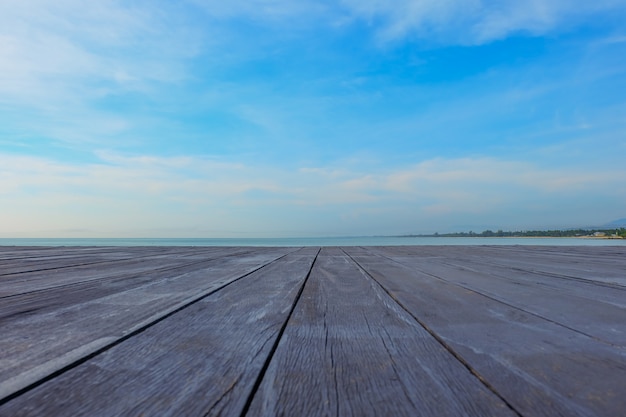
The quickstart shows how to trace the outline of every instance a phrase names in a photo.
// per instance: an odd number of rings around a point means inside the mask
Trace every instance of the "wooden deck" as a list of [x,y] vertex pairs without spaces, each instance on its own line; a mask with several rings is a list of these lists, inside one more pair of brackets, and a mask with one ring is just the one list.
[[626,247],[409,246],[395,247],[254,248],[250,247],[0,247],[0,416],[387,416],[626,416]]

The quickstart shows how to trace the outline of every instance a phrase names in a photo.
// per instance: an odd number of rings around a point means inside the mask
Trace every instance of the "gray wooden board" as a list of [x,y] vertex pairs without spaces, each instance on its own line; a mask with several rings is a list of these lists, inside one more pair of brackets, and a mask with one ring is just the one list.
[[475,377],[376,284],[369,278],[338,248],[330,249],[324,248],[313,268],[312,273],[250,407],[248,415],[285,416],[383,416],[490,416],[516,415]]
[[[484,275],[496,277],[501,280],[506,280],[516,283],[521,283],[542,286],[549,290],[568,293],[574,296],[610,303],[620,307],[626,307],[626,287],[619,285],[586,278],[579,275],[583,274],[580,270],[578,276],[569,276],[546,271],[537,267],[525,267],[512,263],[508,265],[502,260],[494,260],[492,256],[488,258],[482,257],[475,257],[466,259],[452,258],[441,260],[442,263],[458,269],[478,272]],[[626,274],[626,257],[621,267],[615,266],[611,272],[615,274]],[[592,265],[585,265],[585,269],[594,274],[600,274]],[[558,264],[552,266],[558,267]]]
[[[3,274],[0,278],[0,297],[8,296],[31,291],[71,284],[88,280],[93,280],[117,274],[123,274],[127,276],[157,269],[170,269],[197,261],[193,253],[187,251],[168,254],[148,255],[137,255],[126,259],[89,261],[83,259],[77,263],[66,263],[62,260],[47,264],[45,268]],[[228,251],[203,251],[201,260],[230,254],[233,250]],[[0,261],[0,269],[5,270],[4,261]],[[237,253],[241,253],[244,249],[240,249]]]
[[507,247],[491,247],[489,260],[480,257],[480,248],[474,258],[479,261],[487,261],[489,265],[500,266],[513,270],[519,269],[528,272],[533,272],[555,278],[562,277],[566,279],[579,279],[590,283],[605,284],[613,288],[617,286],[626,287],[626,247],[567,247],[558,251],[551,247],[544,249],[545,247],[515,248]]
[[[403,265],[375,255],[382,252],[388,255],[395,253],[392,248],[350,248],[346,251],[397,300],[436,335],[523,415],[534,416],[621,416],[626,408],[626,350],[608,345],[476,292],[422,273],[413,266],[420,264]],[[441,257],[454,259],[460,248],[443,247],[435,252]],[[415,254],[416,259],[423,255],[422,248],[401,248],[405,255]],[[544,288],[538,285],[535,290],[539,296]],[[490,250],[484,247],[483,256],[489,257]],[[584,311],[586,307],[581,304],[577,307]],[[555,309],[562,305],[555,302]]]
[[[164,267],[158,264],[151,270],[146,265],[138,271],[132,268],[130,272],[123,268],[110,268],[103,271],[99,268],[91,272],[87,271],[82,272],[82,281],[71,282],[62,285],[58,283],[54,287],[43,283],[41,289],[18,293],[10,296],[0,297],[0,325],[14,319],[58,310],[80,304],[84,304],[95,299],[99,299],[143,287],[150,287],[152,292],[156,286],[166,283],[177,277],[188,277],[188,274],[213,268],[221,264],[232,264],[237,256],[254,266],[258,252],[243,249],[239,251],[231,250],[218,256],[214,253],[207,254],[204,260],[196,260],[192,262],[178,263]],[[13,282],[1,282],[3,287],[12,287]],[[227,255],[229,259],[222,259]]]
[[[23,272],[60,268],[131,259],[135,259],[140,257],[166,255],[170,256],[172,253],[172,249],[156,248],[147,248],[140,247],[136,248],[126,248],[122,250],[113,250],[110,248],[103,248],[87,250],[81,250],[80,248],[57,250],[51,250],[36,252],[28,256],[29,249],[24,248],[20,256],[0,258],[0,275],[4,275]],[[175,252],[183,252],[180,248]],[[20,254],[19,249],[16,254]]]
[[[121,253],[121,247],[90,247],[86,246],[82,247],[43,246],[0,246],[0,260],[4,261],[19,260],[26,260],[35,258],[50,257],[72,257],[78,254],[101,253],[105,253],[112,249],[116,253]],[[152,249],[163,249],[158,247],[149,247]]]
[[134,285],[131,279],[125,285],[114,286],[114,292],[107,290],[113,285],[109,282],[99,282],[97,286],[85,290],[84,286],[65,287],[48,297],[44,296],[47,292],[39,292],[0,300],[0,311],[4,310],[0,343],[0,399],[5,397],[110,344],[141,327],[154,321],[196,298],[212,291],[294,250],[294,248],[263,248],[256,251],[247,251],[236,256],[221,257],[191,269],[171,270],[166,274],[146,274],[136,278],[142,285]]
[[[474,290],[511,305],[608,343],[626,347],[626,290],[621,287],[612,288],[583,281],[571,279],[564,283],[564,278],[557,279],[530,272],[507,270],[490,264],[492,248],[469,248],[475,252],[479,250],[470,264],[457,256],[459,248],[442,249],[439,253],[450,253],[447,258],[427,258],[404,256],[391,258],[412,268],[438,277],[444,280],[460,285],[464,288]],[[537,264],[540,264],[541,252],[536,252]],[[613,301],[605,301],[612,297]],[[481,267],[480,259],[484,260]],[[626,259],[624,265],[626,271]]]
[[[424,246],[420,247],[419,253],[398,247],[390,248],[395,256],[401,256],[405,253],[410,253],[410,256],[431,257],[439,257],[442,253],[440,249],[448,248],[454,251],[454,259],[473,259],[491,264],[500,264],[511,269],[518,268],[531,272],[536,272],[556,277],[561,276],[568,278],[580,278],[605,284],[626,286],[625,261],[626,263],[626,246],[524,246],[500,245],[498,246]],[[489,258],[482,257],[485,248],[489,248]]]
[[240,415],[259,375],[290,312],[318,249],[307,248],[291,254],[181,310],[134,336],[55,378],[0,406],[0,416],[77,416],[152,415],[167,416]]
[[[269,251],[275,251],[275,249],[260,249],[241,248],[237,249],[224,249],[217,251],[196,251],[183,257],[177,254],[170,261],[166,258],[142,258],[138,260],[129,260],[121,262],[75,267],[33,272],[0,277],[0,299],[33,292],[39,292],[68,287],[78,287],[99,285],[98,282],[105,283],[138,278],[148,273],[164,273],[168,275],[168,271],[190,269],[199,269],[203,264],[220,258],[244,256],[248,259],[252,256],[260,256]],[[129,281],[128,285],[133,285]]]
[[[47,381],[0,406],[0,415],[90,415],[141,414],[202,415],[197,410],[240,416],[242,408],[250,415],[296,414],[427,415],[500,415],[508,411],[501,397],[524,416],[620,416],[626,407],[626,349],[608,344],[623,340],[604,336],[611,325],[623,334],[623,297],[625,247],[610,247],[444,246],[428,247],[345,248],[382,288],[337,248],[324,249],[274,355],[271,348],[290,307],[276,311],[277,302],[289,307],[303,278],[300,271],[309,265],[316,248],[308,248],[276,261],[237,281],[242,276],[296,248],[97,248],[0,248],[0,274],[4,265],[18,268],[0,279],[0,291],[11,286],[11,295],[0,299],[0,399],[41,380]],[[268,359],[272,359],[257,392],[254,381]],[[596,320],[598,331],[586,332]],[[82,363],[100,349],[105,351]],[[96,263],[77,267],[83,261]],[[55,377],[65,367],[73,368]]]

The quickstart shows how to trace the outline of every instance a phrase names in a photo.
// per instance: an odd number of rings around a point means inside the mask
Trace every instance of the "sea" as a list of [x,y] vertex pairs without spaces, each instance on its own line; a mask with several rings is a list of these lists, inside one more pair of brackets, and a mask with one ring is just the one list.
[[230,246],[279,247],[321,246],[399,246],[422,245],[510,245],[553,246],[626,246],[626,239],[563,238],[545,238],[485,237],[406,237],[384,236],[367,236],[363,237],[340,237],[270,238],[0,238],[0,246],[151,246]]

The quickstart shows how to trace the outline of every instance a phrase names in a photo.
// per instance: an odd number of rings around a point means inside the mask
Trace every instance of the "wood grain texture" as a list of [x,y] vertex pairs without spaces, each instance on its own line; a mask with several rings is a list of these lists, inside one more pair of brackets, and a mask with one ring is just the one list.
[[232,281],[261,267],[294,250],[281,248],[255,251],[229,251],[239,256],[224,256],[203,262],[197,262],[188,268],[182,267],[138,275],[124,276],[114,279],[88,280],[80,284],[2,299],[0,306],[0,324],[3,328],[0,349],[0,399],[5,397],[122,338],[194,300],[220,288]]
[[[463,248],[464,252],[470,251],[474,253],[473,257],[456,255],[457,249],[445,258],[399,257],[390,256],[390,259],[395,260],[413,269],[493,298],[529,313],[541,317],[609,344],[626,347],[626,288],[618,285],[608,286],[603,282],[570,278],[563,276],[556,277],[541,273],[542,265],[549,264],[553,269],[561,263],[564,269],[571,266],[572,259],[556,259],[552,256],[547,256],[549,263],[536,251],[533,271],[498,265],[492,249],[482,249],[475,247]],[[613,264],[613,274],[626,273],[626,255],[620,264]],[[518,263],[518,255],[511,260],[512,266]],[[445,249],[449,252],[454,249]]]
[[246,404],[247,399],[304,282],[317,250],[306,249],[289,255],[174,314],[137,335],[50,381],[1,406],[0,416],[30,416],[53,415],[73,416],[116,415],[202,416],[209,415],[239,415]]
[[428,246],[323,248],[316,259],[318,248],[188,247],[0,247],[0,416],[137,415],[185,415],[264,416],[285,415],[536,416],[621,416],[626,408],[626,247]]
[[[618,392],[626,392],[626,352],[622,348],[611,346],[510,305],[447,281],[425,274],[417,269],[427,261],[418,247],[414,249],[415,259],[410,260],[410,251],[405,248],[404,258],[400,258],[401,263],[390,262],[389,258],[376,256],[375,253],[398,254],[393,250],[361,249],[351,248],[347,252],[396,299],[465,361],[485,380],[523,415],[536,416],[606,416],[619,415],[626,407],[626,399]],[[440,248],[437,260],[454,258],[466,248]],[[539,285],[534,288],[539,297],[543,292],[544,288]],[[482,249],[482,256],[489,257],[490,249]],[[564,304],[555,302],[555,313]],[[621,315],[621,324],[626,323],[626,316]],[[584,311],[584,303],[576,306]]]
[[249,410],[249,415],[283,416],[378,416],[382,415],[399,416],[499,416],[516,415],[499,398],[490,391],[370,279],[339,249],[324,249],[318,258],[300,300]]
[[[29,259],[28,265],[22,265],[19,271],[5,267],[3,260],[0,271],[0,279],[3,284],[0,293],[0,297],[4,297],[68,285],[118,276],[128,277],[158,270],[166,270],[204,260],[245,252],[243,249],[237,250],[202,251],[202,259],[193,257],[201,251],[178,251],[155,254],[147,254],[143,251],[133,250],[128,253],[118,254],[116,259],[101,256],[75,257],[71,259],[51,259],[47,257],[43,260]],[[99,255],[111,255],[109,253]]]
[[38,271],[77,266],[95,264],[148,257],[169,256],[176,253],[181,253],[185,249],[177,248],[139,247],[127,248],[123,250],[116,250],[112,248],[87,248],[72,249],[66,248],[42,250],[38,252],[28,251],[24,253],[16,253],[12,257],[6,252],[1,252],[2,268],[0,272],[0,276],[22,273],[33,271]]

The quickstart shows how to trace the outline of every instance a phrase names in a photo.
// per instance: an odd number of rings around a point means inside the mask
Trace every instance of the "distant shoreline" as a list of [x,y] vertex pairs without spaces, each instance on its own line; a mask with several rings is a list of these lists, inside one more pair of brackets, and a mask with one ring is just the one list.
[[626,239],[622,236],[579,236],[575,238],[586,239],[597,239],[616,240],[621,240]]
[[406,238],[467,238],[490,239],[498,238],[499,239],[573,239],[571,238],[580,239],[614,240],[622,240],[626,238],[619,236],[484,236],[480,235],[466,236],[453,236],[443,234],[439,235],[405,235],[395,236],[393,237]]
[[562,246],[622,246],[626,244],[626,239],[614,239],[593,237],[589,238],[556,237],[520,237],[490,238],[476,235],[481,239],[462,237],[440,237],[381,236],[359,237],[297,238],[117,238],[0,238],[0,248],[11,246],[49,246],[54,247],[95,246],[161,246],[165,247],[178,246],[213,246],[246,247],[255,246],[278,247],[327,246],[427,246],[434,245],[438,246],[457,245],[542,245],[549,246],[553,245]]
[[468,232],[439,233],[429,234],[420,234],[399,236],[399,237],[448,238],[476,238],[533,238],[537,239],[544,238],[572,238],[581,239],[622,240],[626,238],[626,228],[622,227],[616,228],[577,229],[561,230],[556,229],[548,230],[508,231],[499,230],[497,231],[487,230],[477,233],[472,231]]

